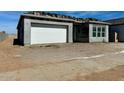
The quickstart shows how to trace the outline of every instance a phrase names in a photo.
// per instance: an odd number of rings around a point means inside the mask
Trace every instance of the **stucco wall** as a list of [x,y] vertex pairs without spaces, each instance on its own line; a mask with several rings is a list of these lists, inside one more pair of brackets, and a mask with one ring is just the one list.
[[31,24],[34,23],[46,24],[59,25],[67,26],[68,27],[67,32],[68,30],[67,37],[67,42],[70,42],[68,43],[73,42],[73,24],[72,23],[62,22],[46,21],[44,20],[28,19],[26,17],[24,20],[24,45],[30,45],[31,43],[30,39],[31,41],[31,32],[30,34],[31,30]]

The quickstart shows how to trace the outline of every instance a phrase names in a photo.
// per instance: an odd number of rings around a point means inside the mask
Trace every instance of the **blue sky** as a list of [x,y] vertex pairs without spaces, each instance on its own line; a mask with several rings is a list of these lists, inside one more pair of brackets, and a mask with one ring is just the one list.
[[[96,18],[102,20],[106,20],[116,18],[124,17],[124,12],[122,11],[101,11],[103,12],[99,11],[53,11],[51,12],[61,14],[67,15],[83,18]],[[8,33],[16,33],[16,28],[20,15],[23,14],[23,11],[0,11],[0,31],[6,31]]]

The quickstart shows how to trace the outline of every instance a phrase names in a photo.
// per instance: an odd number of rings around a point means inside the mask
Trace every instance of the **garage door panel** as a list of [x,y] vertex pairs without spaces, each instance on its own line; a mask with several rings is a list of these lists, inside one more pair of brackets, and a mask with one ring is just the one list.
[[53,28],[39,27],[31,27],[31,44],[36,44],[51,43],[62,43],[66,42],[66,37],[67,29],[65,28]]

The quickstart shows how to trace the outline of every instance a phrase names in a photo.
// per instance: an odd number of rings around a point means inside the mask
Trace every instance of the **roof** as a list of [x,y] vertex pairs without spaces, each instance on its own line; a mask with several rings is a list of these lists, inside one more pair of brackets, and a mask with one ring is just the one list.
[[52,13],[41,11],[35,11],[31,12],[24,13],[27,14],[39,16],[47,16],[57,18],[67,19],[71,19],[77,21],[84,21],[88,20],[97,21],[99,19],[93,18],[79,18],[72,16],[60,14]]
[[[63,15],[57,14],[48,13],[44,12],[27,12],[29,13],[22,14],[19,21],[20,22],[22,18],[26,17],[33,18],[49,19],[53,20],[62,21],[69,22],[82,23],[90,23],[101,24],[105,24],[109,25],[111,23],[100,21],[96,20],[98,19],[92,18],[84,18],[86,19],[82,18],[78,18],[70,16]],[[18,24],[19,26],[19,23]],[[18,29],[18,26],[17,27]]]
[[84,21],[80,20],[76,20],[67,18],[61,18],[49,16],[39,15],[28,14],[24,14],[20,16],[27,17],[39,18],[50,19],[59,20],[72,22],[79,22],[79,23]]
[[123,24],[124,24],[124,18],[118,18],[116,19],[106,20],[106,22],[108,22],[112,24],[112,25]]

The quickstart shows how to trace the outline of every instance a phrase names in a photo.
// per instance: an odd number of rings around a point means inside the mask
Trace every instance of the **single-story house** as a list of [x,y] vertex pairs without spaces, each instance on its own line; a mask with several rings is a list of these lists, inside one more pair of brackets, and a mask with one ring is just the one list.
[[118,19],[113,19],[105,21],[111,23],[110,27],[109,28],[109,41],[112,42],[124,42],[124,18],[116,18]]
[[108,42],[109,40],[109,24],[111,23],[105,22],[104,22],[96,20],[89,20],[81,18],[77,18],[69,16],[53,14],[49,13],[39,12],[32,12],[30,13],[26,13],[20,16],[20,18],[17,26],[18,34],[18,40],[20,44],[25,45],[39,44],[50,43],[63,43],[84,42]]

